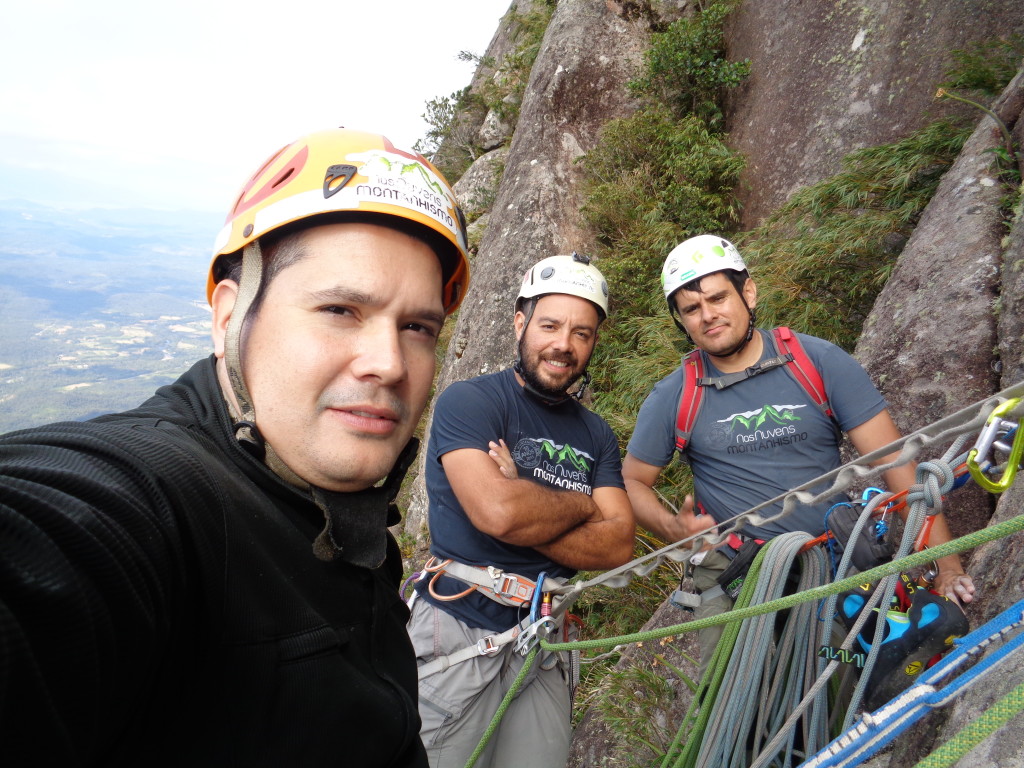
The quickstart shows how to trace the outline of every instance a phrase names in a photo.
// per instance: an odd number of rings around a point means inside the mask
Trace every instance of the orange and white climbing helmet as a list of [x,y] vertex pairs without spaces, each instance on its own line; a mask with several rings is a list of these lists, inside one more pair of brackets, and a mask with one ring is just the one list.
[[442,236],[434,239],[449,246],[447,253],[439,253],[445,278],[442,298],[447,313],[453,312],[465,296],[469,278],[465,219],[450,185],[433,165],[418,153],[395,147],[385,136],[341,128],[317,132],[298,139],[269,157],[242,188],[216,240],[207,283],[208,301],[212,296],[216,280],[214,267],[220,257],[239,252],[252,242],[285,225],[326,214],[354,212],[392,216],[417,223]]
[[671,297],[674,292],[687,283],[718,271],[729,270],[740,272],[745,271],[747,267],[735,246],[727,240],[715,235],[700,235],[686,240],[675,247],[669,254],[664,263],[661,276],[663,292],[671,308]]

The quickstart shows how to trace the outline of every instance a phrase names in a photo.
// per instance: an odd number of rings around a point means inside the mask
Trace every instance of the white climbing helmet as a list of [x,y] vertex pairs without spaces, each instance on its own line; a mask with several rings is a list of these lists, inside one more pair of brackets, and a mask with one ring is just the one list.
[[601,272],[591,264],[589,257],[574,252],[570,255],[557,255],[542,259],[525,273],[516,301],[516,308],[518,312],[524,300],[550,294],[564,294],[576,296],[591,301],[599,309],[599,321],[603,321],[608,315],[608,288],[607,283]]
[[671,303],[671,295],[683,285],[706,275],[723,270],[746,271],[746,266],[737,249],[731,242],[715,235],[701,235],[689,239],[676,246],[668,255],[662,269],[661,280],[665,298]]

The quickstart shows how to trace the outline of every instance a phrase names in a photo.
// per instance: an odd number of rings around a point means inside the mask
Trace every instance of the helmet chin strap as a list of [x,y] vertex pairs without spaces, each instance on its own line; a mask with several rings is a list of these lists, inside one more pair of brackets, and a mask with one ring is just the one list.
[[[226,329],[224,358],[230,385],[238,405],[240,422],[255,423],[255,414],[251,397],[242,375],[240,356],[241,335],[246,316],[257,293],[261,282],[262,272],[262,255],[259,241],[255,240],[244,248],[242,259],[242,271],[234,306]],[[246,439],[248,435],[240,436],[236,427],[236,436],[240,440]]]
[[237,409],[229,402],[229,411],[235,421],[233,425],[236,439],[248,452],[264,462],[273,472],[290,484],[302,488],[308,488],[309,484],[290,469],[265,440],[257,428],[254,404],[243,376],[240,355],[241,336],[247,315],[260,287],[263,269],[261,248],[257,239],[244,248],[242,259],[242,272],[237,296],[226,331],[224,360],[229,382],[238,405]]

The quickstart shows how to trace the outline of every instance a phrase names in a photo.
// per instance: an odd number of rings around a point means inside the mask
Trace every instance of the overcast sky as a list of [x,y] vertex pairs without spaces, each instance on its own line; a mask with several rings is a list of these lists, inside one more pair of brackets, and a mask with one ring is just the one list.
[[385,133],[397,144],[410,146],[425,134],[425,102],[468,85],[475,65],[456,59],[462,49],[482,56],[511,0],[329,0],[180,0],[152,3],[141,0],[25,0],[6,4],[0,32],[0,199],[19,198],[52,205],[103,206],[139,205],[225,212],[239,187],[267,156],[303,133],[340,125]]

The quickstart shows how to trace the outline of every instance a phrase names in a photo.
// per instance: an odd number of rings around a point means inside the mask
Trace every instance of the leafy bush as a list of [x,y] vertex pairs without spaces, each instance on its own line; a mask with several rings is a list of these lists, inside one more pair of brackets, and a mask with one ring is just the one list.
[[676,121],[667,109],[653,104],[629,117],[605,124],[599,146],[584,157],[584,215],[603,247],[600,254],[614,257],[601,263],[612,287],[613,310],[620,316],[652,313],[652,278],[656,278],[665,253],[681,239],[707,230],[719,230],[735,220],[737,212],[732,192],[744,164],[700,118],[690,115]]
[[649,98],[670,108],[677,116],[694,115],[715,128],[722,123],[722,113],[719,105],[724,90],[738,85],[750,74],[749,60],[737,62],[727,61],[724,56],[724,22],[736,3],[732,0],[706,0],[697,3],[698,13],[692,17],[685,17],[671,24],[665,31],[654,35],[649,49],[645,55],[646,72],[630,85],[634,93]]

